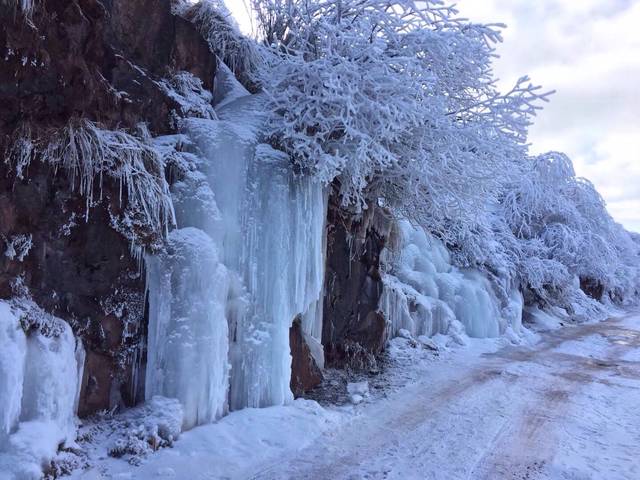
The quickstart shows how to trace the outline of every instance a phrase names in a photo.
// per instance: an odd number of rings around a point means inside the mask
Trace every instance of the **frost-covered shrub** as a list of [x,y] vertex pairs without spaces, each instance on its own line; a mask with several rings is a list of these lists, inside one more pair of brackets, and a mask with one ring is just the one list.
[[[568,292],[579,290],[574,278],[586,279],[602,286],[605,291],[623,297],[633,295],[638,283],[639,248],[628,233],[612,219],[606,209],[604,201],[589,181],[576,176],[570,158],[554,151],[534,158],[517,181],[506,192],[502,200],[500,213],[520,246],[516,261],[518,274],[524,284],[534,291],[542,298],[555,296],[555,303],[577,294]],[[586,306],[586,300],[579,295],[573,301]]]
[[202,82],[199,78],[188,72],[184,71],[180,71],[175,73],[168,78],[158,82],[160,86],[168,96],[178,104],[179,110],[177,113],[179,117],[194,117],[212,119],[216,119],[216,115],[212,105],[213,97],[212,93],[204,89]]
[[105,412],[90,420],[81,428],[78,441],[81,445],[86,442],[100,442],[108,445],[108,454],[113,457],[126,459],[130,464],[139,464],[143,458],[157,450],[171,447],[180,434],[183,421],[183,410],[178,400],[155,396],[146,403],[116,415]]
[[261,52],[253,41],[242,34],[223,0],[201,0],[193,5],[188,2],[176,1],[173,5],[173,12],[191,21],[196,27],[208,43],[211,51],[230,68],[238,76],[248,80],[252,73],[256,71],[262,60]]
[[55,172],[62,171],[67,175],[73,188],[86,198],[86,216],[88,217],[91,205],[103,198],[104,183],[108,180],[114,183],[119,189],[118,193],[121,206],[125,208],[122,221],[132,228],[150,229],[154,234],[163,235],[174,222],[174,214],[169,189],[164,176],[164,162],[160,152],[151,145],[149,132],[141,124],[138,137],[119,130],[107,130],[88,120],[73,120],[65,127],[52,133],[33,134],[28,124],[17,130],[14,140],[5,151],[5,161],[14,171],[17,178],[24,179],[31,161],[39,160],[52,167]]
[[31,234],[17,234],[19,235],[14,235],[7,239],[5,239],[6,250],[5,251],[5,256],[11,260],[15,260],[22,262],[28,254],[33,245]]

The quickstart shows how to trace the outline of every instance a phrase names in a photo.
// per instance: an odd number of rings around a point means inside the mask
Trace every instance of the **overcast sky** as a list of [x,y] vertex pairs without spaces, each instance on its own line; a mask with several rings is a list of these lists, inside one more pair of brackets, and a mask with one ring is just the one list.
[[[578,174],[591,180],[603,196],[613,217],[629,229],[640,232],[640,0],[458,0],[457,4],[461,15],[474,21],[504,23],[508,26],[503,35],[505,42],[497,48],[501,58],[496,60],[495,69],[503,87],[507,88],[525,73],[536,83],[557,91],[537,120],[530,134],[533,153],[555,150],[566,152],[573,160]],[[225,0],[237,18],[244,16],[243,0]]]
[[578,174],[591,180],[606,200],[609,210],[615,219],[630,229],[640,232],[640,0],[459,0],[457,4],[461,15],[475,21],[507,23],[504,33],[504,43],[497,48],[501,58],[496,61],[496,71],[502,85],[508,86],[523,74],[528,74],[533,81],[557,92],[539,116],[529,135],[534,153],[550,150],[565,151],[573,160]]

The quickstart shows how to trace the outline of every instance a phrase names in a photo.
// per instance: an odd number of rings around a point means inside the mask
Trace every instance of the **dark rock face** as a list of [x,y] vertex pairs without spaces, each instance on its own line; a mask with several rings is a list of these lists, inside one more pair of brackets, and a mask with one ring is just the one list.
[[590,297],[598,301],[601,301],[604,293],[604,285],[597,281],[591,278],[581,277],[580,280],[580,287],[583,292]]
[[[44,135],[67,124],[72,118],[86,118],[108,128],[131,128],[144,121],[153,134],[170,133],[172,128],[171,112],[177,106],[156,82],[174,71],[185,70],[199,77],[206,88],[211,90],[217,62],[207,45],[189,22],[171,15],[169,0],[38,0],[31,23],[0,2],[0,151],[5,152],[20,125],[27,124],[39,135]],[[122,209],[118,184],[105,182],[102,187],[102,195],[87,212],[86,199],[81,197],[68,178],[33,158],[24,179],[17,178],[4,160],[0,165],[0,298],[8,298],[26,290],[42,308],[68,321],[82,340],[87,353],[79,413],[85,415],[121,404],[130,405],[141,399],[142,386],[135,369],[144,359],[144,279],[138,261],[132,257],[130,242],[112,228],[113,216]],[[21,260],[3,255],[11,240],[21,235],[31,236],[32,247]]]
[[4,107],[0,112],[0,131],[5,135],[11,132],[19,122],[27,121],[48,128],[54,128],[65,123],[73,116],[85,117],[100,122],[109,128],[134,126],[141,121],[146,121],[153,132],[161,134],[170,130],[169,112],[176,107],[174,101],[167,97],[155,81],[173,71],[186,70],[201,78],[205,86],[211,90],[216,64],[206,43],[189,23],[170,14],[170,0],[41,0],[36,3],[32,26],[6,6],[0,7],[0,64],[0,102]]
[[326,365],[339,367],[346,366],[365,368],[373,362],[376,355],[380,354],[384,348],[386,336],[386,322],[384,316],[377,310],[382,290],[382,283],[380,271],[380,255],[389,237],[392,223],[387,213],[380,207],[372,205],[358,218],[340,208],[333,199],[329,203],[327,241],[327,255],[322,342],[325,350]]
[[321,371],[312,355],[303,333],[300,319],[296,318],[290,328],[290,342],[292,361],[292,370],[290,386],[293,393],[296,398],[302,396],[307,392],[319,385],[322,381],[323,377]]

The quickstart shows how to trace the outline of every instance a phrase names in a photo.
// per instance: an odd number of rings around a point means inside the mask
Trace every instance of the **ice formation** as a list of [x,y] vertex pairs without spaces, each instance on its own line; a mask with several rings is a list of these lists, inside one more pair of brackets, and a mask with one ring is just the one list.
[[189,227],[172,231],[168,240],[167,252],[147,259],[147,283],[149,291],[149,329],[145,396],[148,401],[158,395],[180,399],[184,409],[183,426],[187,428],[214,420],[224,414],[228,379],[228,330],[225,312],[228,287],[228,277],[226,269],[218,260],[217,250],[210,237],[199,229]]
[[412,225],[404,219],[397,224],[398,244],[394,253],[387,251],[387,262],[392,266],[384,277],[384,289],[380,304],[381,310],[385,313],[390,324],[390,335],[395,337],[403,328],[415,336],[432,336],[438,334],[448,334],[458,337],[463,333],[471,337],[497,337],[510,327],[516,332],[520,330],[522,311],[522,296],[517,289],[503,288],[505,299],[499,299],[494,286],[485,275],[478,271],[458,269],[451,264],[449,253],[443,244],[420,228]]
[[69,444],[75,441],[76,427],[76,413],[80,382],[84,360],[84,351],[75,338],[68,323],[53,317],[47,319],[47,329],[37,330],[24,334],[16,308],[4,301],[0,301],[0,402],[2,408],[0,420],[0,472],[13,474],[19,478],[41,478],[43,465],[53,457],[61,444]]
[[[185,406],[185,427],[213,420],[229,408],[259,407],[284,404],[293,399],[290,387],[291,361],[288,331],[295,316],[302,315],[305,333],[318,347],[321,328],[321,295],[324,277],[324,227],[327,199],[325,189],[315,181],[293,175],[287,156],[259,141],[263,119],[260,95],[251,95],[234,80],[230,71],[223,68],[217,93],[220,97],[216,119],[187,118],[182,129],[192,146],[200,174],[191,172],[189,180],[173,189],[181,229],[171,235],[168,254],[148,259],[148,278],[150,325],[147,373],[147,397],[162,395],[180,399]],[[321,347],[314,349],[314,355],[322,357]],[[225,91],[231,98],[225,102]]]

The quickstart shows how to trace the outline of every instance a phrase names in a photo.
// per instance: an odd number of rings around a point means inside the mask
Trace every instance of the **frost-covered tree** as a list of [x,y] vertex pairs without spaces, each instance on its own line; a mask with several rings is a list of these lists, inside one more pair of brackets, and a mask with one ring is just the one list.
[[525,284],[542,297],[546,297],[549,291],[560,291],[565,295],[572,286],[575,278],[600,286],[613,297],[627,297],[634,294],[638,279],[638,248],[629,235],[607,212],[604,201],[591,182],[583,178],[576,177],[571,160],[565,155],[554,151],[534,158],[515,184],[506,193],[503,199],[501,212],[506,223],[520,245],[520,250],[517,261],[519,274]]
[[497,89],[491,63],[495,56],[494,43],[501,41],[499,25],[479,25],[458,18],[456,10],[438,0],[252,0],[252,4],[261,28],[265,47],[258,78],[267,97],[271,114],[270,133],[273,143],[288,153],[299,171],[336,186],[342,204],[357,211],[376,201],[422,225],[445,242],[458,265],[479,267],[517,282],[552,303],[563,296],[569,304],[590,304],[578,289],[579,279],[587,279],[605,287],[612,298],[637,289],[638,248],[627,232],[611,219],[600,196],[588,181],[577,178],[568,157],[554,153],[533,158],[528,155],[527,129],[540,106],[549,97],[524,76],[505,94]]
[[328,183],[336,180],[343,205],[357,209],[383,197],[385,204],[428,227],[451,245],[487,227],[485,218],[504,181],[520,170],[516,160],[526,154],[526,131],[532,116],[546,97],[524,77],[505,95],[497,90],[491,68],[495,42],[500,40],[499,26],[475,24],[456,18],[456,10],[437,1],[325,0],[253,0],[270,54],[261,76],[272,114],[271,132],[274,142],[291,155],[299,170]]

